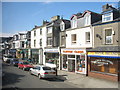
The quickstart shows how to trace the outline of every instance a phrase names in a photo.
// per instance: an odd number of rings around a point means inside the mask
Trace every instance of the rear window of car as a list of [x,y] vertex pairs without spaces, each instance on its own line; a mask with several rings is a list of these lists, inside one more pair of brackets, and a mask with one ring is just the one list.
[[43,67],[43,70],[51,70],[51,68],[49,67]]

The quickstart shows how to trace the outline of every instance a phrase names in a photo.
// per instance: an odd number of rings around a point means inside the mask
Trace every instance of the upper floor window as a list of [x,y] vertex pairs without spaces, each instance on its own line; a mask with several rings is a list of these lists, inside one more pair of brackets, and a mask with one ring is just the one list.
[[62,36],[61,39],[61,45],[64,46],[65,44],[65,36]]
[[75,19],[71,21],[71,24],[72,28],[77,28],[77,20]]
[[71,41],[72,43],[76,43],[76,39],[77,41],[76,37],[77,35],[76,34],[72,34],[71,37]]
[[112,29],[106,29],[105,32],[105,43],[108,44],[112,44],[113,40],[112,33]]
[[85,17],[85,25],[90,25],[90,19],[91,21],[90,16],[91,15]]
[[40,35],[42,35],[42,29],[40,27]]
[[89,43],[90,41],[90,32],[86,32],[86,42]]
[[36,47],[36,40],[34,40],[34,47]]
[[34,36],[36,36],[36,29],[34,32]]
[[61,31],[64,31],[65,27],[64,24],[61,24],[60,27]]
[[47,45],[50,46],[52,45],[52,37],[48,37],[47,40]]
[[52,33],[52,27],[48,27],[47,29],[47,33]]
[[42,39],[40,39],[40,46],[42,46]]
[[102,20],[103,22],[112,21],[113,19],[113,13],[107,13],[102,15]]

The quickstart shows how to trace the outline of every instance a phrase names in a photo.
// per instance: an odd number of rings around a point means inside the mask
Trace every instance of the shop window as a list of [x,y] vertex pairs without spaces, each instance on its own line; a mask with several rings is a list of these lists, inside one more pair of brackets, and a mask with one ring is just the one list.
[[72,43],[76,43],[76,34],[72,34],[71,37]]
[[68,55],[68,58],[75,58],[75,55]]
[[62,36],[61,39],[61,45],[64,46],[65,44],[65,36]]
[[112,38],[112,29],[106,29],[105,32],[105,40],[106,44],[112,44],[113,39]]
[[66,69],[67,69],[67,65],[68,63],[67,59],[67,55],[63,55],[63,68]]
[[57,65],[58,68],[59,66],[59,54],[57,53],[46,53],[46,63],[51,63]]
[[113,74],[117,74],[118,70],[118,60],[116,59],[112,59],[108,58],[110,59],[106,58],[91,58],[91,71],[95,71],[104,73]]
[[48,37],[47,40],[47,45],[50,46],[52,45],[52,37]]
[[90,32],[86,32],[86,42],[89,43],[90,43]]
[[83,56],[77,55],[76,58],[76,68],[78,72],[82,72],[85,71],[85,56]]

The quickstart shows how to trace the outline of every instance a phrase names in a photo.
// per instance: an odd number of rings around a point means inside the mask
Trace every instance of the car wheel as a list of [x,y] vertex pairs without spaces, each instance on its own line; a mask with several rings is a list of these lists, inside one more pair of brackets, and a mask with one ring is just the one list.
[[31,71],[28,72],[32,75],[33,75],[31,72]]
[[40,74],[38,74],[38,78],[41,79],[42,78]]

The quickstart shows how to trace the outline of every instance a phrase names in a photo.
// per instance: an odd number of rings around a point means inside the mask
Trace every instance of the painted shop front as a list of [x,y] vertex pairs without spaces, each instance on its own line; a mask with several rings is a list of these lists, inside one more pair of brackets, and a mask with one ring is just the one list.
[[119,77],[120,73],[119,71],[120,59],[120,52],[88,52],[88,76],[92,76],[94,77],[106,79],[114,81],[119,81],[120,79],[120,75]]
[[86,50],[84,49],[61,49],[61,54],[62,58],[61,56],[62,62],[62,70],[67,70],[65,71],[73,72],[77,73],[86,74],[86,62],[87,64],[86,60],[87,62],[86,57]]
[[36,64],[39,63],[39,49],[31,49],[31,56],[32,62]]
[[28,49],[17,49],[16,52],[16,56],[17,58],[26,59],[28,58]]
[[60,68],[59,65],[60,67],[59,63],[60,65],[59,60],[60,60],[59,57],[60,59],[59,54],[59,49],[57,48],[53,49],[45,49],[44,51],[45,59],[45,63],[51,63],[57,65],[58,68]]

